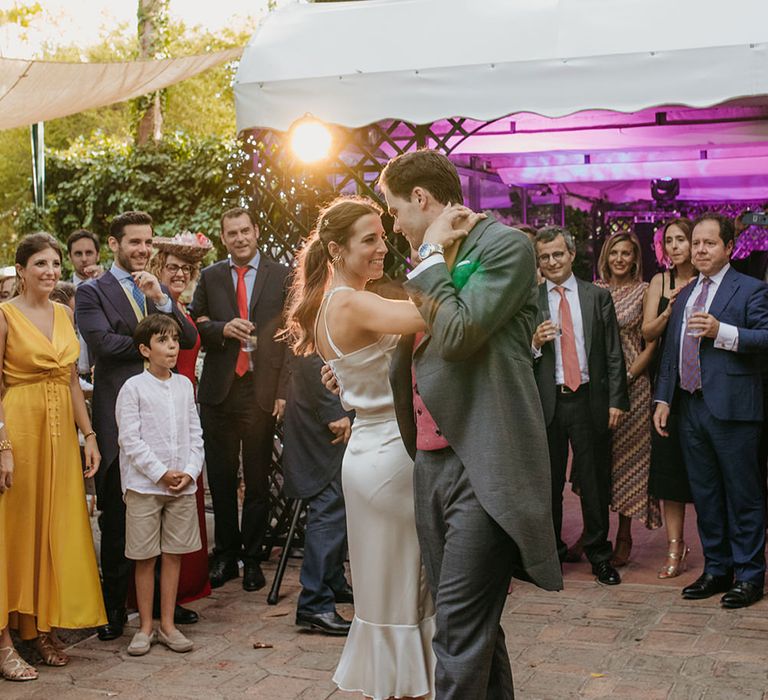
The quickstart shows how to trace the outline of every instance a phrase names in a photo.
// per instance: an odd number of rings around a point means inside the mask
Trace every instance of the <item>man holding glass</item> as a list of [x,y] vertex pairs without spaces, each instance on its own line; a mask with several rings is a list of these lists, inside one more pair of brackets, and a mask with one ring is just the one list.
[[697,514],[699,533],[705,558],[704,573],[681,593],[685,599],[705,599],[722,592],[721,604],[725,608],[748,607],[762,598],[765,573],[765,506],[757,453],[763,416],[763,391],[760,356],[768,350],[768,284],[734,271],[729,260],[734,244],[734,225],[729,219],[710,212],[695,221],[692,237],[692,260],[700,276],[677,295],[672,311],[655,394],[654,427],[664,437],[672,402],[680,402],[680,439]]
[[[206,353],[198,391],[204,440],[207,474],[213,502],[215,547],[210,569],[211,586],[218,587],[239,574],[238,559],[244,560],[243,588],[250,592],[262,588],[266,583],[260,567],[261,550],[269,512],[269,477],[275,421],[282,418],[285,402],[285,345],[273,339],[280,325],[285,296],[287,268],[265,257],[258,249],[259,229],[250,212],[242,207],[225,211],[221,220],[221,239],[229,254],[227,258],[202,270],[191,308]],[[241,456],[245,489],[241,525],[238,524],[238,474]]]
[[565,561],[567,548],[562,539],[562,494],[565,482],[569,445],[573,452],[571,480],[580,493],[584,524],[583,547],[598,583],[613,585],[621,583],[620,575],[610,563],[612,548],[608,540],[610,489],[609,430],[616,426],[622,413],[629,409],[625,366],[614,307],[609,291],[575,278],[571,269],[576,255],[574,237],[564,228],[549,225],[538,232],[535,243],[538,265],[545,280],[539,287],[539,307],[541,320],[533,336],[534,371],[545,417],[552,476],[553,519],[560,560]]

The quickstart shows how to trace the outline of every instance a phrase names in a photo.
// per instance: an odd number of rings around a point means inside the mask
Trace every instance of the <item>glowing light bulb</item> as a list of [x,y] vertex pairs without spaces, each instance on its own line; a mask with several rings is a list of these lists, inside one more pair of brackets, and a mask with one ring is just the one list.
[[330,130],[321,122],[313,119],[303,119],[294,125],[291,131],[290,142],[292,150],[299,159],[306,163],[313,163],[327,158],[331,148],[332,138]]

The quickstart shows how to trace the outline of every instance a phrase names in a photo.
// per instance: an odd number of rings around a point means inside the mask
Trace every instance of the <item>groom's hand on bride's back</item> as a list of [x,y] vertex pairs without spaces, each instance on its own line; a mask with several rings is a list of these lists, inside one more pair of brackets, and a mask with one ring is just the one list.
[[340,391],[336,378],[331,368],[328,364],[324,364],[321,370],[321,381],[328,391],[335,395],[339,395]]
[[348,442],[351,434],[351,422],[348,416],[342,418],[328,423],[328,428],[335,436],[331,443],[335,445],[341,442],[345,444]]

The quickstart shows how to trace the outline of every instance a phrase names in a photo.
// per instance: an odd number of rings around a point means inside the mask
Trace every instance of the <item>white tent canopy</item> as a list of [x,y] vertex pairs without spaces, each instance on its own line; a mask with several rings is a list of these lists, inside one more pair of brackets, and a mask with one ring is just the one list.
[[355,128],[390,117],[423,124],[453,116],[469,117],[485,121],[522,111],[555,117],[593,108],[629,112],[656,105],[712,106],[734,98],[768,94],[768,2],[764,0],[430,0],[378,0],[313,4],[297,1],[271,14],[253,36],[243,55],[236,78],[235,91],[238,130],[261,127],[284,130],[307,113],[327,122]]
[[25,60],[0,58],[0,129],[7,129],[62,117],[79,112],[138,97],[166,87],[196,75],[223,62],[237,59],[243,49],[235,48],[211,53],[174,59],[105,63],[75,63]]

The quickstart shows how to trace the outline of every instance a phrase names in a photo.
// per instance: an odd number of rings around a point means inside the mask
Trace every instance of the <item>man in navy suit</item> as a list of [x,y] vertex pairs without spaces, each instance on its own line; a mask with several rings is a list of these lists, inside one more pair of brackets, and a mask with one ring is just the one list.
[[[238,560],[242,558],[244,564],[242,587],[248,591],[258,590],[266,584],[260,567],[261,549],[269,515],[269,478],[275,423],[283,414],[285,403],[285,343],[276,341],[274,336],[281,324],[289,269],[264,256],[258,249],[259,229],[250,212],[242,207],[225,211],[221,220],[221,239],[229,254],[228,258],[203,269],[194,295],[192,309],[206,354],[198,391],[205,448],[207,474],[213,502],[215,547],[210,569],[210,581],[214,588],[239,575]],[[245,489],[241,525],[238,521],[238,472],[241,456]]]
[[728,259],[733,248],[734,232],[733,222],[716,214],[705,214],[695,222],[692,237],[692,260],[699,273],[697,280],[679,292],[673,307],[655,395],[654,426],[665,437],[671,403],[680,402],[680,438],[697,514],[699,532],[705,557],[704,573],[681,593],[685,599],[703,599],[722,592],[721,605],[726,608],[742,608],[762,599],[765,573],[765,508],[758,455],[763,409],[763,392],[760,357],[768,348],[768,285],[733,270]]
[[[122,635],[131,564],[125,557],[125,514],[118,459],[118,431],[115,416],[115,406],[118,393],[127,379],[144,371],[144,360],[133,344],[133,333],[140,319],[151,313],[165,313],[174,317],[181,327],[180,346],[186,349],[194,347],[198,332],[172,301],[155,276],[145,271],[152,251],[152,220],[149,214],[139,211],[129,211],[116,216],[111,223],[108,244],[114,256],[114,262],[110,270],[97,279],[88,280],[79,285],[76,294],[76,319],[78,328],[94,361],[93,424],[102,458],[102,466],[96,477],[97,502],[100,511],[102,586],[109,624],[98,629],[99,638],[105,640],[114,639]],[[197,614],[177,606],[176,623],[189,623],[197,620]]]

